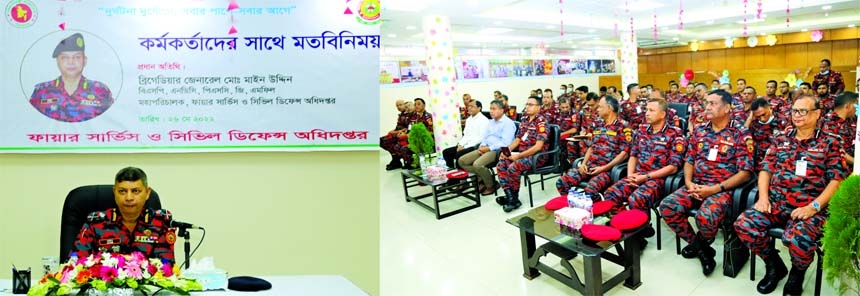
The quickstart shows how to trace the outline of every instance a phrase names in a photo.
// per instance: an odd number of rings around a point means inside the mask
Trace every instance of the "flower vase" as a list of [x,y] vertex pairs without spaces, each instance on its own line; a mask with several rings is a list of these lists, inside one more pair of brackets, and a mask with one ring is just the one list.
[[87,289],[86,294],[88,296],[131,296],[135,295],[134,289],[128,288],[108,288],[105,292],[94,288],[89,288],[91,289]]

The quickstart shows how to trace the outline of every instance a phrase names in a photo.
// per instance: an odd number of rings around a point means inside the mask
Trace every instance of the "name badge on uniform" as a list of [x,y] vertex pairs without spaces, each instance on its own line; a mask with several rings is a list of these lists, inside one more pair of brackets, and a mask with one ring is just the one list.
[[526,141],[528,137],[528,131],[526,131],[521,138],[521,141]]
[[807,170],[807,161],[805,161],[805,157],[802,157],[801,159],[796,162],[796,166],[795,175],[800,176],[806,176]]
[[711,161],[715,161],[717,160],[718,150],[715,148],[710,148],[708,155],[707,160]]
[[615,131],[606,131],[606,134],[609,136],[617,136],[617,132]]
[[641,107],[639,106],[637,106],[635,110],[636,110],[636,113],[641,113],[642,111],[641,112]]
[[135,236],[134,242],[146,243],[153,243],[157,242],[158,237],[156,236],[149,236],[143,235],[145,236]]

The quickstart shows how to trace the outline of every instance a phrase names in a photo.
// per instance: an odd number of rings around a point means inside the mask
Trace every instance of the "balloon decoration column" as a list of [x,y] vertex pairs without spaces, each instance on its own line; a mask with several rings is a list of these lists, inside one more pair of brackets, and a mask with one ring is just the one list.
[[460,137],[461,132],[459,112],[459,106],[463,102],[457,97],[456,88],[456,81],[454,57],[454,50],[451,37],[449,18],[444,16],[425,16],[423,20],[423,28],[428,74],[428,83],[427,110],[432,114],[434,121],[434,135],[437,153],[446,148],[456,145]]
[[626,97],[628,96],[626,86],[632,83],[638,83],[638,63],[637,40],[633,26],[633,19],[632,15],[629,19],[630,24],[629,28],[626,26],[622,26],[620,37],[621,45],[620,55],[621,65],[622,84],[621,88],[624,92]]

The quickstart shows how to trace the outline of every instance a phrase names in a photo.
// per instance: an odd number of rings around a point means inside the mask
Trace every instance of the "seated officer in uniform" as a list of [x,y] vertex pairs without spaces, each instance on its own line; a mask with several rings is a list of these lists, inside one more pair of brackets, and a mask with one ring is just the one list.
[[840,137],[843,155],[849,165],[853,167],[854,161],[854,139],[857,128],[856,110],[855,106],[858,102],[858,94],[853,92],[844,92],[836,96],[835,102],[833,110],[825,114],[820,121],[819,125],[824,131],[832,133]]
[[610,170],[628,158],[632,136],[632,130],[625,121],[617,116],[620,109],[619,103],[613,96],[607,96],[599,100],[597,110],[601,119],[594,128],[593,137],[585,153],[583,161],[576,168],[572,168],[556,182],[556,188],[560,194],[565,195],[569,189],[576,186],[582,181],[587,180],[588,185],[585,191],[592,194],[600,193],[611,185]]
[[[651,98],[647,104],[645,116],[647,123],[637,127],[627,168],[627,177],[617,182],[605,192],[605,199],[614,202],[616,209],[620,209],[626,201],[629,208],[642,210],[648,212],[652,205],[661,197],[666,177],[677,172],[682,165],[686,141],[685,141],[682,129],[667,123],[668,105],[667,101],[661,98]],[[654,228],[649,226],[639,238],[642,248],[647,243],[644,238],[654,235]]]
[[143,208],[150,195],[151,189],[148,185],[145,172],[139,168],[128,167],[119,171],[116,175],[113,191],[115,200],[118,207],[91,213],[88,217],[79,234],[70,255],[82,258],[98,252],[112,252],[126,254],[134,252],[140,252],[148,258],[156,258],[175,263],[174,254],[174,244],[176,240],[176,234],[169,224],[172,219],[171,213],[163,209],[158,210]]
[[51,56],[56,59],[61,76],[53,80],[37,84],[30,99],[30,104],[41,113],[53,119],[64,122],[81,122],[89,120],[98,116],[105,112],[114,102],[111,92],[106,85],[98,81],[86,79],[82,74],[83,70],[87,63],[87,57],[84,52],[85,46],[81,33],[76,33],[61,41],[57,46]]
[[[816,105],[816,100],[808,95],[802,95],[794,101],[791,109],[794,126],[775,138],[765,156],[763,168],[758,177],[758,198],[752,209],[747,210],[733,223],[739,238],[754,254],[758,254],[766,264],[765,276],[757,285],[758,292],[765,294],[772,292],[782,278],[789,274],[783,290],[783,295],[800,295],[806,270],[812,262],[827,214],[823,211],[842,180],[847,176],[848,171],[842,156],[840,140],[837,136],[816,127],[822,111]],[[792,264],[790,273],[775,248],[768,246],[768,228],[780,227],[786,229],[781,240],[788,248]]]
[[[687,141],[684,169],[684,186],[662,200],[660,207],[660,211],[668,226],[690,245],[683,248],[681,253],[684,258],[698,258],[702,266],[703,274],[710,275],[716,267],[715,257],[716,251],[710,246],[717,233],[721,220],[725,218],[731,206],[732,198],[732,190],[750,179],[753,163],[754,143],[750,133],[742,124],[729,119],[732,108],[732,95],[723,90],[716,90],[708,93],[704,114],[708,122],[697,126]],[[698,211],[694,218],[697,224],[698,234],[694,231],[688,220],[687,211],[696,207]]]
[[773,106],[764,98],[757,98],[752,103],[750,108],[752,111],[752,119],[749,128],[756,146],[754,157],[755,172],[761,171],[762,161],[766,152],[775,136],[784,131],[789,125],[782,113],[776,112]]
[[543,157],[534,160],[533,155],[548,150],[548,145],[544,145],[548,138],[546,121],[540,113],[541,99],[536,96],[530,96],[525,105],[526,110],[520,127],[514,140],[508,147],[512,154],[508,156],[502,153],[499,157],[499,161],[496,167],[500,184],[504,190],[505,196],[496,198],[496,202],[503,207],[504,212],[509,212],[520,207],[521,203],[519,200],[520,178],[525,171],[537,166],[542,166],[547,159]]

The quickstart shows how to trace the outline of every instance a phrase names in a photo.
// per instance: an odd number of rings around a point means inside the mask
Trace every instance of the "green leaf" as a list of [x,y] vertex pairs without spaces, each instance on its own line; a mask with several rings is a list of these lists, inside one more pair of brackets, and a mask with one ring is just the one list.
[[840,183],[839,187],[829,202],[827,207],[830,214],[824,227],[822,241],[826,253],[824,257],[824,269],[826,273],[826,280],[834,286],[842,296],[850,290],[856,293],[860,292],[860,270],[856,269],[860,261],[860,251],[858,247],[860,243],[860,175],[851,175]]
[[131,278],[127,278],[126,280],[126,284],[129,288],[136,289],[138,288],[138,283],[135,279]]

